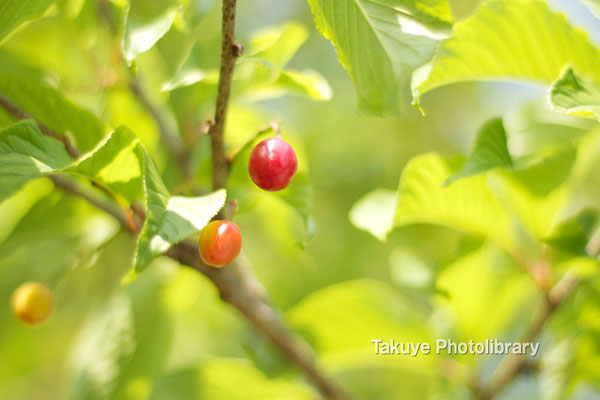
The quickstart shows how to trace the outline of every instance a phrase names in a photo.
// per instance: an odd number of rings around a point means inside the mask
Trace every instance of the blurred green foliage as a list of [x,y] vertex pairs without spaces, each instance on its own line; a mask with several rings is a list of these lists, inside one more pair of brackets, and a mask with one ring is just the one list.
[[[581,399],[597,397],[600,390],[600,284],[597,261],[585,249],[596,229],[600,202],[600,131],[597,126],[599,31],[590,29],[591,38],[570,19],[599,23],[580,3],[534,0],[488,0],[476,9],[476,0],[362,1],[347,2],[251,0],[238,5],[237,40],[246,48],[237,65],[227,126],[227,152],[235,154],[227,197],[240,203],[234,218],[244,236],[242,260],[252,268],[291,328],[315,348],[319,364],[359,399],[469,399],[467,373],[479,373],[486,381],[500,361],[499,356],[376,356],[370,339],[435,342],[435,338],[516,340],[544,300],[539,286],[557,281],[568,271],[582,279],[579,289],[557,312],[542,335],[536,374],[522,375],[499,398]],[[147,196],[146,210],[176,218],[172,232],[148,225],[146,261],[158,256],[169,244],[196,232],[223,202],[209,198],[210,207],[189,207],[196,194],[210,191],[210,145],[204,131],[214,109],[220,48],[219,2],[211,0],[76,0],[8,2],[0,12],[0,92],[47,126],[72,138],[86,160],[73,165],[58,143],[41,135],[32,122],[20,123],[0,109],[0,136],[0,303],[0,384],[1,399],[311,399],[319,395],[297,371],[233,309],[223,303],[207,278],[164,257],[155,259],[137,279],[123,285],[139,246],[113,219],[86,203],[56,190],[44,176],[59,170],[90,177],[112,190],[121,205],[129,205],[151,186],[156,197]],[[280,119],[282,137],[296,148],[300,170],[290,188],[276,194],[262,192],[252,184],[245,168],[252,144],[274,133],[268,126]],[[50,322],[32,329],[15,320],[8,307],[12,290],[27,279],[53,283],[59,308]],[[135,79],[191,153],[192,177],[186,177],[168,152],[153,114],[130,86]],[[411,75],[414,100],[428,115],[409,107]],[[392,115],[384,118],[366,118],[363,114]],[[554,9],[571,11],[568,20]]]

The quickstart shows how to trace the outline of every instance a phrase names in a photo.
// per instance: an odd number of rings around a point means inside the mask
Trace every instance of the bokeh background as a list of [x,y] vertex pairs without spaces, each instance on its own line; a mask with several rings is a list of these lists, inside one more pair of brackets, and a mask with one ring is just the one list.
[[[283,90],[252,91],[252,78],[236,80],[227,128],[230,149],[240,145],[273,119],[280,118],[283,135],[297,149],[307,197],[311,198],[315,232],[310,239],[302,217],[282,197],[253,190],[242,166],[234,170],[232,193],[241,203],[234,219],[244,235],[243,260],[252,268],[291,327],[314,346],[320,364],[361,399],[457,399],[470,397],[463,379],[469,368],[487,378],[500,359],[494,356],[374,357],[371,338],[431,341],[440,336],[461,340],[493,338],[516,339],[536,307],[535,287],[506,257],[478,240],[444,228],[420,225],[396,229],[384,244],[352,225],[347,215],[356,201],[375,188],[396,189],[403,166],[415,155],[434,150],[444,154],[465,153],[481,123],[496,115],[517,123],[524,106],[535,109],[545,97],[545,88],[520,84],[468,83],[438,89],[422,98],[427,117],[407,106],[396,117],[374,118],[358,115],[353,84],[337,61],[332,45],[315,31],[307,1],[244,0],[238,7],[237,38],[249,53],[260,32],[292,22],[306,40],[285,66],[294,70],[314,70],[330,85],[331,97],[325,86],[312,98]],[[0,206],[0,392],[0,399],[301,399],[318,397],[314,390],[234,309],[222,303],[210,282],[199,274],[161,257],[132,284],[120,284],[129,269],[135,243],[115,222],[82,201],[54,189],[50,181],[38,179]],[[40,18],[24,25],[0,45],[0,69],[28,73],[59,89],[67,98],[97,114],[111,129],[125,123],[141,137],[173,190],[186,190],[161,142],[157,125],[128,87],[128,71],[114,51],[118,46],[119,14],[110,12],[126,0],[103,5],[101,0],[59,0]],[[212,0],[183,0],[184,17],[177,17],[173,27],[157,45],[137,59],[137,74],[149,97],[169,114],[186,140],[196,137],[213,111],[214,71],[219,65],[219,3]],[[542,337],[542,372],[521,377],[501,399],[562,399],[566,389],[573,399],[598,399],[599,355],[572,345],[579,336],[556,329]],[[12,290],[27,279],[53,283],[58,305],[53,320],[34,329],[17,321],[8,307]],[[589,31],[593,42],[600,46],[600,25],[579,1],[551,1],[552,8],[565,12],[573,23]],[[209,188],[208,138],[193,144],[198,173],[195,183],[201,188]],[[132,1],[132,10],[142,18],[154,18],[176,3],[164,1]],[[182,65],[206,72],[206,78],[165,91],[165,83],[174,82]],[[469,15],[478,1],[451,0],[452,9],[457,21]],[[590,358],[574,363],[575,353],[590,353]],[[14,121],[0,110],[0,126]],[[478,247],[466,261],[457,256]],[[597,313],[588,317],[598,327]]]

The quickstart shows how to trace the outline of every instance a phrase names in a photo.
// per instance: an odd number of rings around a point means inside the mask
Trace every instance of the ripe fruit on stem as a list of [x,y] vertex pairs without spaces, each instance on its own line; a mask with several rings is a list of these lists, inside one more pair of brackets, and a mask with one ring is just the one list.
[[27,282],[18,287],[12,294],[11,305],[13,312],[18,318],[27,323],[32,324],[37,324],[46,320],[52,313],[54,309],[55,301],[52,291],[46,286],[40,283],[34,282]]
[[238,255],[241,249],[241,234],[237,226],[233,222],[224,220],[217,220],[209,223],[201,233],[199,240],[199,249],[202,260],[208,265],[215,267],[223,267],[231,263]]
[[254,149],[251,154],[249,162],[249,173],[254,183],[261,188],[268,191],[276,191],[281,190],[288,186],[297,170],[297,159],[294,151],[288,143],[278,138],[270,138],[260,142]]

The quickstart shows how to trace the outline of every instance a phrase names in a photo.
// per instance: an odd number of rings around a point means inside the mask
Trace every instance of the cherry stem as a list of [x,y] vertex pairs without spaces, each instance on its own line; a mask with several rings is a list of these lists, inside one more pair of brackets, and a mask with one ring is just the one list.
[[225,220],[231,220],[234,214],[237,209],[238,205],[238,201],[235,199],[234,199],[229,203],[225,217]]

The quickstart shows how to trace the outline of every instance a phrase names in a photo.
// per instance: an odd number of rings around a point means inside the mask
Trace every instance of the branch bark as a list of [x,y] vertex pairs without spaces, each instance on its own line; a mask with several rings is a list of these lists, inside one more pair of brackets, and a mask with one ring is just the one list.
[[348,398],[335,382],[330,379],[318,367],[315,363],[312,351],[308,345],[300,338],[292,334],[283,321],[278,313],[259,296],[245,286],[238,276],[234,275],[234,270],[230,268],[217,269],[206,265],[200,260],[196,246],[182,241],[168,251],[167,255],[185,265],[192,267],[206,276],[213,282],[218,289],[222,300],[237,308],[251,323],[255,328],[263,334],[277,347],[309,378],[327,399],[336,400],[342,400]]
[[122,208],[119,207],[112,202],[108,201],[103,197],[99,196],[92,192],[86,190],[73,181],[59,175],[50,175],[49,179],[53,182],[55,186],[73,195],[80,197],[96,207],[104,211],[117,219],[122,226],[132,234],[138,234],[138,229],[134,220],[124,212]]
[[[63,143],[67,152],[71,157],[76,158],[80,156],[79,152],[66,136],[57,133],[53,131],[36,119],[35,120],[41,132],[48,136],[55,138]],[[2,94],[0,94],[0,107],[4,108],[6,111],[18,120],[27,119],[35,119],[30,115]]]
[[[578,284],[578,279],[571,274],[567,273],[549,292],[544,299],[544,303],[526,331],[519,340],[519,342],[532,342],[541,332],[543,328],[554,312],[568,297]],[[504,390],[522,371],[526,360],[525,355],[517,355],[510,352],[501,362],[493,374],[488,384],[477,391],[477,398],[480,400],[491,400]]]
[[209,134],[211,139],[213,176],[213,190],[224,188],[226,185],[229,171],[229,164],[225,153],[224,138],[224,133],[227,109],[230,96],[233,75],[236,61],[243,51],[242,47],[235,41],[235,22],[236,0],[223,0],[222,7],[222,39],[220,69],[216,106],[214,120],[214,124],[210,127]]
[[171,157],[177,164],[186,179],[192,175],[192,170],[190,164],[190,155],[168,117],[163,110],[156,106],[145,91],[138,77],[132,75],[130,82],[131,91],[141,104],[151,116],[157,125],[162,139]]
[[[245,273],[250,273],[235,265],[222,269],[217,269],[206,265],[200,260],[196,245],[182,242],[170,248],[166,255],[177,261],[182,265],[194,268],[211,280],[218,290],[222,299],[237,309],[255,328],[269,339],[292,363],[296,365],[317,388],[325,398],[332,400],[344,400],[350,398],[327,374],[316,365],[313,354],[309,346],[300,338],[291,333],[280,316],[270,304],[265,300],[263,291],[257,289],[257,284]],[[80,197],[113,216],[132,234],[137,234],[138,230],[131,216],[126,211],[103,198],[85,190],[76,184],[57,175],[50,176],[56,186],[73,195]],[[0,93],[0,106],[6,110],[17,119],[33,118]],[[69,140],[44,127],[41,132],[63,142],[65,147],[70,146]],[[226,182],[228,173],[226,169],[223,175]],[[76,158],[78,154],[74,149],[72,156]],[[140,212],[135,213],[139,215],[144,215]]]

